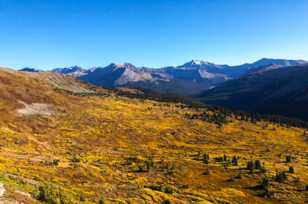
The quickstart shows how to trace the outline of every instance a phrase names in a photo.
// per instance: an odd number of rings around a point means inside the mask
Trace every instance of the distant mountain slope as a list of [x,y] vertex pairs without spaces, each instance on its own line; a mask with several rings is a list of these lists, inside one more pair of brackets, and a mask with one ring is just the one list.
[[97,68],[90,73],[86,75],[79,77],[79,79],[96,85],[110,87],[116,87],[123,86],[144,88],[162,92],[170,92],[182,95],[187,95],[197,93],[208,88],[213,85],[221,81],[224,81],[227,76],[219,73],[208,73],[205,69],[201,69],[193,67],[169,67],[158,69],[142,68],[138,68],[129,63],[121,65],[111,64],[106,67],[101,68]]
[[285,67],[280,69],[272,68],[272,64],[271,66],[263,67],[263,71],[253,72],[236,79],[226,82],[211,90],[205,92],[198,97],[203,102],[210,104],[225,106],[234,109],[259,112],[260,113],[279,114],[288,116],[297,117],[303,119],[308,120],[308,110],[306,106],[308,103],[308,65]]
[[253,63],[236,66],[221,65],[201,60],[192,60],[179,66],[171,66],[159,68],[149,68],[145,67],[139,68],[129,63],[123,64],[111,64],[105,67],[97,67],[87,70],[77,66],[66,68],[62,68],[54,69],[53,72],[55,72],[76,77],[81,80],[100,86],[111,87],[129,87],[149,89],[156,91],[181,95],[191,95],[200,93],[228,80],[236,78],[250,71],[262,66],[274,65],[278,67],[282,67],[292,65],[299,65],[305,63],[305,61],[301,60],[268,59],[264,58]]
[[98,67],[95,69],[90,73],[86,75],[79,77],[79,79],[96,85],[108,87],[115,87],[124,85],[130,83],[147,81],[151,82],[155,79],[153,79],[151,74],[143,70],[139,69],[137,69],[134,65],[126,63],[127,64],[111,64],[106,67],[100,68],[102,67]]
[[263,66],[271,64],[274,64],[284,66],[293,66],[301,64],[304,64],[308,62],[304,60],[296,60],[280,59],[276,59],[264,58],[262,59],[261,59],[253,63],[253,66],[256,67]]
[[82,67],[75,65],[76,66],[61,68],[56,68],[51,71],[57,73],[58,73],[71,76],[75,77],[79,77],[87,74],[91,71],[89,70],[83,69]]
[[38,72],[40,71],[34,68],[26,67],[21,69],[18,71],[27,72]]

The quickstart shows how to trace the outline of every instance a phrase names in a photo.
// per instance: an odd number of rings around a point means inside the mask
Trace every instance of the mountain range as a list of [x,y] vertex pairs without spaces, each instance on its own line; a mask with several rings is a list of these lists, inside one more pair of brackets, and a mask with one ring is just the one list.
[[308,121],[308,112],[306,106],[308,102],[308,64],[304,65],[301,65],[285,67],[280,67],[276,65],[264,66],[258,68],[236,79],[223,83],[211,90],[206,91],[198,96],[199,100],[205,103],[215,105],[224,106],[229,108],[266,114],[282,115],[300,118]]
[[80,80],[100,86],[107,87],[122,87],[122,86],[147,89],[167,93],[172,93],[185,96],[198,94],[209,89],[211,89],[224,82],[241,76],[252,70],[255,70],[263,66],[267,66],[272,65],[278,67],[283,67],[308,63],[303,60],[297,60],[275,59],[264,58],[255,62],[234,66],[217,64],[201,60],[192,60],[179,66],[168,66],[160,68],[137,67],[130,63],[118,64],[113,63],[105,67],[96,67],[89,69],[85,69],[79,66],[75,66],[67,68],[58,68],[51,70],[54,72],[75,77]]
[[[206,104],[222,106],[233,109],[266,114],[272,114],[283,115],[308,120],[307,113],[305,106],[308,101],[308,62],[303,60],[295,60],[263,58],[255,62],[234,66],[217,64],[201,60],[192,60],[179,66],[170,66],[159,68],[137,67],[130,63],[120,64],[111,64],[105,67],[96,67],[89,69],[85,69],[79,66],[53,69],[51,72],[59,73],[95,85],[108,88],[125,87],[142,89],[161,94],[166,94],[182,96],[189,96],[190,100],[196,100]],[[32,72],[37,72],[38,70],[31,68],[25,68],[21,71]]]

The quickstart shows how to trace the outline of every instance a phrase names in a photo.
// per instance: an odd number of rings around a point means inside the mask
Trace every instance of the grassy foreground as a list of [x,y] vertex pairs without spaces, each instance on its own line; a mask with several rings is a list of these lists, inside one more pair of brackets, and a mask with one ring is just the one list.
[[[0,89],[1,96],[0,107],[0,182],[4,184],[6,191],[4,195],[7,199],[27,203],[166,203],[302,203],[307,202],[308,166],[308,136],[303,129],[282,126],[264,121],[253,123],[241,120],[236,117],[228,117],[228,123],[220,126],[200,119],[192,119],[186,116],[198,114],[207,110],[194,109],[178,103],[167,103],[123,97],[108,93],[104,96],[75,96],[59,90],[59,86],[47,82],[45,77],[1,71],[0,83],[4,88]],[[43,103],[52,106],[52,115],[36,114],[21,115],[16,110],[23,107],[19,100],[28,104]]]

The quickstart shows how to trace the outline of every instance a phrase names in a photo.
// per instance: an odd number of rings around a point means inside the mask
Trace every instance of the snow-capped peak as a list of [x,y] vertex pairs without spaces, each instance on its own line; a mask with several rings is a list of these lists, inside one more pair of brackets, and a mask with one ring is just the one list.
[[209,62],[201,60],[200,60],[195,59],[191,61],[190,64],[196,65],[209,64]]

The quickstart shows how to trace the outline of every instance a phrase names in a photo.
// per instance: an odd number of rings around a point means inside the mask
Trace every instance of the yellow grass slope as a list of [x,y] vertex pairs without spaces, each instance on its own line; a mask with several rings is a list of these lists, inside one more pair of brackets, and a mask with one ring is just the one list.
[[[173,103],[165,103],[117,96],[108,91],[106,96],[76,96],[68,92],[91,92],[89,87],[74,81],[68,83],[70,79],[47,73],[21,73],[13,71],[0,70],[0,182],[4,184],[6,191],[3,196],[8,200],[15,200],[27,203],[200,203],[304,203],[307,198],[306,186],[308,182],[307,159],[307,138],[303,129],[282,126],[266,122],[252,123],[229,117],[230,122],[222,127],[199,119],[190,119],[186,116],[204,111]],[[17,110],[25,107],[20,101],[29,104],[47,104],[52,107],[52,115],[40,114],[39,110],[31,114],[20,114]],[[251,171],[246,168],[248,161],[260,160],[263,170],[258,169]],[[280,182],[276,179],[278,172],[286,171],[287,178]],[[267,192],[260,185],[264,177],[268,179]],[[294,168],[294,173],[288,173],[290,165]],[[292,156],[290,163],[285,162],[287,156]],[[237,158],[236,164],[232,160],[233,156]]]

